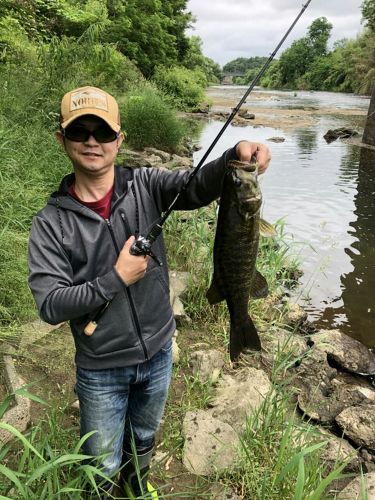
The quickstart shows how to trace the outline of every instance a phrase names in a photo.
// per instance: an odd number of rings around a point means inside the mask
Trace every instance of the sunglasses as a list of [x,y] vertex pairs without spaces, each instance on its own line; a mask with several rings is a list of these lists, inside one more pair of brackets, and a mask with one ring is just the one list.
[[89,130],[83,126],[73,124],[65,129],[61,129],[62,135],[69,140],[75,142],[87,142],[91,135],[99,143],[107,143],[115,141],[120,135],[120,132],[116,132],[112,130],[109,126],[103,125],[98,127],[94,130]]

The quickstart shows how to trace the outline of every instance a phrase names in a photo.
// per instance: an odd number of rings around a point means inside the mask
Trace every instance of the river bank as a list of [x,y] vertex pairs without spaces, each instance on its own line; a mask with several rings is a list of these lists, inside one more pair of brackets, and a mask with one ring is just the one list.
[[[325,105],[317,107],[316,105],[302,105],[298,97],[302,93],[294,92],[270,91],[253,90],[247,102],[240,108],[256,115],[252,122],[252,126],[273,127],[288,131],[298,128],[304,128],[312,126],[317,123],[320,116],[343,117],[350,117],[358,119],[358,125],[363,127],[365,118],[367,114],[367,110],[362,107],[357,107],[349,108],[331,105],[327,102]],[[212,104],[210,111],[213,115],[218,112],[227,112],[237,105],[240,99],[238,96],[241,92],[245,93],[247,87],[237,87],[240,91],[231,93],[229,90],[227,96],[223,96],[223,87],[209,87],[206,92],[206,97]],[[277,106],[277,103],[284,99],[286,95],[290,97],[290,108],[285,107],[281,108]],[[309,92],[312,99],[314,97],[315,92]]]

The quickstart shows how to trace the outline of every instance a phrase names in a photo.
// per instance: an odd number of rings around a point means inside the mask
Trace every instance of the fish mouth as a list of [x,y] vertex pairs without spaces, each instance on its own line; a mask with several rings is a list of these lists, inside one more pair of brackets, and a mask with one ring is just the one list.
[[250,197],[242,199],[241,198],[241,203],[248,204],[254,203],[257,202],[262,201],[262,196],[258,195],[257,195]]

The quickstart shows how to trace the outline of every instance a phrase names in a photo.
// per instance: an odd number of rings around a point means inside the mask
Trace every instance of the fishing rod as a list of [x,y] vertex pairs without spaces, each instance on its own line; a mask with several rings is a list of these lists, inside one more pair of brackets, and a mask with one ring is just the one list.
[[213,149],[247,98],[250,93],[268,68],[280,48],[311,2],[310,0],[304,5],[294,21],[266,62],[251,83],[249,87],[237,105],[233,110],[223,126],[197,165],[187,179],[185,183],[177,194],[172,202],[160,219],[154,224],[146,236],[139,235],[130,248],[130,253],[137,256],[144,255],[150,255],[159,265],[163,265],[152,252],[151,248],[153,243],[162,232],[163,225],[175,206],[179,198],[185,191],[202,166]]

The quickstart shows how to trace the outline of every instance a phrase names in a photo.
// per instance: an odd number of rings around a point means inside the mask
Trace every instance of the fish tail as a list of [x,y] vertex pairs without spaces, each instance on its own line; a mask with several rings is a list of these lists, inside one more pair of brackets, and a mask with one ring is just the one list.
[[230,333],[230,358],[232,362],[237,360],[240,354],[246,350],[259,351],[261,350],[261,344],[259,336],[255,326],[250,316],[248,315],[243,317],[242,321],[237,323],[231,322]]

